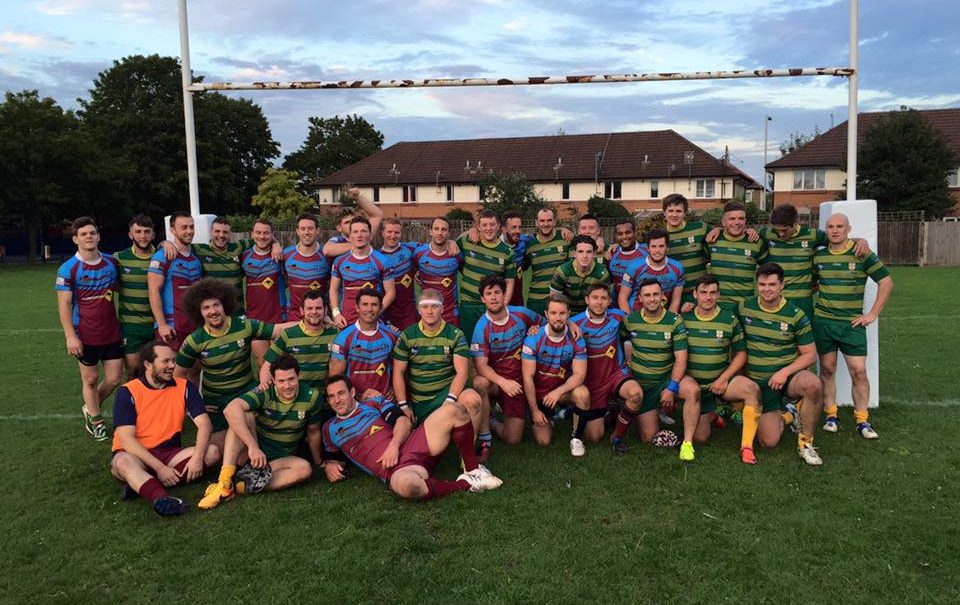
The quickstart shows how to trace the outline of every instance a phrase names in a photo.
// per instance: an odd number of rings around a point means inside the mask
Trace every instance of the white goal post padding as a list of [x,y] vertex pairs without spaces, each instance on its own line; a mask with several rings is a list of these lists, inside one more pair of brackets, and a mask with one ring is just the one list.
[[[202,214],[193,216],[195,223],[195,235],[192,243],[209,243],[210,232],[212,227],[213,222],[217,216],[212,214]],[[171,242],[176,241],[170,228],[170,215],[164,217],[164,227],[166,240]]]
[[[849,218],[851,226],[850,237],[866,239],[871,249],[876,253],[878,244],[878,230],[876,200],[856,200],[852,201],[825,202],[820,205],[820,215],[819,222],[820,228],[825,230],[828,219],[833,213],[843,213]],[[878,328],[879,320],[867,327],[867,373],[870,385],[869,407],[874,408],[879,406],[879,335]],[[836,400],[839,405],[852,405],[852,383],[842,355],[839,353],[836,377]],[[864,299],[864,311],[869,310],[875,302],[877,294],[877,286],[874,280],[867,278]]]

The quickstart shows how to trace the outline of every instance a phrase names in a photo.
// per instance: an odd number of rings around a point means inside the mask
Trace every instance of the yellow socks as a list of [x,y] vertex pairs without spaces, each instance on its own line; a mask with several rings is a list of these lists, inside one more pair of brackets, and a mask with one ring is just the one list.
[[836,418],[838,415],[838,409],[836,405],[829,406],[824,409],[824,413],[827,418],[832,418],[830,417]]
[[798,433],[798,449],[801,449],[808,444],[813,445],[814,438],[803,433]]
[[855,410],[854,415],[855,421],[858,425],[862,423],[868,422],[869,416],[869,411],[865,410],[861,411]]
[[223,465],[219,475],[218,482],[222,485],[226,486],[230,486],[233,482],[233,477],[236,471],[236,465]]
[[782,416],[784,424],[788,426],[792,424],[794,420],[794,417],[792,413],[787,411],[782,412]]
[[758,409],[752,406],[744,406],[742,412],[742,420],[743,424],[742,429],[741,444],[741,448],[748,447],[752,448],[758,428],[760,413]]

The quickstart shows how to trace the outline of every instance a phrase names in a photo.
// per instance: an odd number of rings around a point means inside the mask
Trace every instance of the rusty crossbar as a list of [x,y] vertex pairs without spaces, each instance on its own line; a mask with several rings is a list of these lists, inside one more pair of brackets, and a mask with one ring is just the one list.
[[816,67],[811,68],[758,69],[748,70],[679,72],[602,75],[540,76],[516,78],[446,78],[371,80],[265,82],[234,83],[228,82],[194,83],[187,88],[191,92],[234,90],[263,90],[366,89],[456,87],[489,86],[514,86],[641,82],[652,81],[671,81],[721,79],[736,79],[780,77],[816,76],[851,77],[856,71],[850,67]]

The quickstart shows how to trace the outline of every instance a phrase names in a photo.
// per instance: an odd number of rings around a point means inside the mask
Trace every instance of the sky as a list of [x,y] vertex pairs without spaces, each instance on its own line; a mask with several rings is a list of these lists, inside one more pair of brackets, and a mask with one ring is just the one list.
[[[432,77],[516,77],[577,74],[611,74],[849,65],[849,3],[845,0],[611,0],[606,2],[503,0],[397,0],[311,1],[196,0],[188,2],[191,62],[194,73],[211,82],[371,79],[416,79]],[[237,92],[261,105],[284,155],[296,150],[307,136],[307,117],[361,114],[385,135],[385,146],[404,141],[672,129],[719,157],[728,148],[733,164],[760,180],[764,151],[764,123],[768,128],[768,161],[779,157],[778,145],[794,132],[824,131],[847,118],[848,85],[845,78],[820,77],[557,86],[438,89]],[[139,54],[180,55],[177,4],[174,0],[0,0],[0,91],[35,89],[73,110],[88,94],[95,77],[122,57]],[[907,106],[922,109],[960,106],[960,4],[955,0],[864,0],[860,2],[860,111],[882,111]]]

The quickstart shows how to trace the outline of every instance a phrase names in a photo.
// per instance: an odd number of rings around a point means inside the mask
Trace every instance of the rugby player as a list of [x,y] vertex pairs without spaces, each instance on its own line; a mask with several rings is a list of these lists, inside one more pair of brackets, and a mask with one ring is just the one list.
[[[273,241],[273,225],[269,220],[261,218],[254,222],[252,234],[254,246],[241,254],[241,268],[245,278],[246,317],[268,324],[278,324],[286,320],[287,300],[283,270],[283,262],[274,259],[270,247]],[[262,363],[263,356],[269,346],[269,342],[262,340],[252,342],[252,350],[258,366]]]
[[[739,309],[747,344],[747,376],[760,387],[762,410],[758,432],[759,442],[766,448],[775,448],[781,437],[785,421],[792,415],[794,421],[799,420],[797,448],[799,456],[809,465],[822,466],[822,460],[813,445],[815,425],[819,420],[822,409],[822,385],[820,379],[807,369],[816,361],[816,350],[809,320],[803,312],[782,296],[784,277],[783,269],[774,263],[766,263],[757,268],[756,279],[759,296],[750,298],[740,303]],[[799,417],[786,404],[802,400],[797,406]]]
[[596,245],[596,253],[601,254],[606,250],[605,244],[599,222],[598,218],[590,214],[585,214],[579,218],[577,225],[577,235],[583,235],[592,238]]
[[[285,489],[308,480],[312,474],[311,462],[296,455],[297,447],[305,435],[314,463],[322,463],[320,412],[318,400],[321,393],[299,383],[299,365],[293,356],[281,356],[272,366],[273,386],[265,390],[258,388],[247,392],[232,400],[223,412],[229,424],[223,451],[223,462],[217,483],[209,484],[197,506],[202,509],[211,509],[239,494],[248,494]],[[247,463],[238,471],[236,466]]]
[[681,461],[693,461],[695,457],[693,440],[700,417],[699,387],[693,379],[686,375],[688,357],[687,346],[687,333],[681,317],[663,308],[662,290],[659,281],[647,277],[640,284],[639,292],[642,305],[641,311],[628,314],[620,324],[620,340],[631,345],[630,370],[644,392],[639,401],[627,402],[620,412],[611,442],[615,452],[622,454],[628,451],[624,436],[634,420],[639,416],[638,428],[641,442],[650,443],[659,429],[658,410],[662,407],[669,411],[675,407],[678,399],[683,399],[683,439],[679,456]]
[[395,294],[394,302],[384,311],[384,319],[401,331],[417,322],[417,311],[414,288],[414,281],[416,270],[413,259],[417,244],[402,241],[402,224],[398,218],[387,218],[382,221],[383,247],[379,250],[387,262],[394,280]]
[[704,443],[710,438],[712,424],[710,416],[716,409],[717,398],[727,402],[743,402],[743,422],[740,455],[742,461],[747,464],[756,464],[756,459],[753,446],[761,413],[759,387],[747,377],[740,375],[747,362],[746,344],[741,324],[734,313],[718,307],[719,285],[715,277],[706,274],[697,280],[694,293],[697,304],[693,310],[682,315],[687,334],[688,346],[688,363],[687,372],[700,386],[700,418],[694,437],[695,442]]
[[148,291],[151,311],[155,321],[157,338],[167,343],[176,351],[185,337],[198,328],[193,317],[183,306],[183,300],[186,290],[202,277],[202,265],[200,259],[193,253],[191,245],[195,234],[194,218],[184,211],[177,211],[170,215],[169,221],[177,254],[173,260],[167,260],[164,250],[158,250],[151,259],[148,271]]
[[394,328],[380,321],[382,295],[374,288],[366,288],[357,292],[355,301],[358,312],[358,317],[356,322],[338,333],[332,345],[329,369],[330,374],[347,374],[364,395],[368,389],[386,395],[392,395],[392,369],[391,354],[399,335]]
[[356,293],[363,289],[372,288],[383,294],[381,312],[389,308],[395,297],[395,281],[387,260],[382,254],[371,247],[371,222],[364,217],[355,217],[350,224],[350,237],[351,251],[338,257],[333,264],[329,291],[332,315],[336,326],[342,330],[357,319]]
[[463,254],[464,261],[461,269],[460,284],[460,326],[465,333],[472,334],[477,322],[484,312],[484,306],[480,299],[479,285],[482,278],[489,274],[498,274],[505,278],[507,285],[506,298],[511,301],[515,286],[517,271],[513,249],[499,238],[499,221],[495,212],[491,210],[484,210],[479,213],[477,225],[481,240],[478,244],[471,242],[467,233],[462,234],[456,241]]
[[667,257],[668,233],[662,229],[652,229],[646,234],[647,256],[642,260],[631,265],[623,276],[618,294],[618,307],[626,313],[639,312],[642,306],[640,301],[638,284],[647,278],[655,279],[660,283],[664,299],[664,306],[674,314],[679,313],[685,280],[685,272],[683,266],[677,261]]
[[[866,439],[878,439],[879,435],[869,421],[869,382],[866,369],[867,342],[865,329],[878,318],[893,290],[893,279],[877,255],[871,252],[864,254],[857,252],[856,245],[849,237],[851,227],[847,216],[838,212],[828,218],[826,234],[829,241],[829,247],[816,253],[813,258],[819,290],[813,323],[813,331],[820,362],[820,374],[823,385],[824,410],[827,418],[823,430],[836,433],[839,429],[836,399],[836,383],[835,378],[838,350],[843,356],[851,377],[854,406],[854,416],[859,434]],[[867,278],[874,280],[879,287],[875,301],[868,313],[863,313],[863,297]]]
[[[359,400],[350,379],[342,375],[330,376],[326,389],[327,398],[336,416],[325,423],[323,429],[324,453],[324,471],[329,482],[336,482],[345,479],[345,462],[349,460],[364,471],[386,483],[393,492],[403,499],[424,501],[441,498],[459,491],[479,492],[500,487],[502,481],[479,463],[474,450],[475,426],[481,414],[481,400],[475,392],[467,391],[459,401],[442,407],[414,430],[410,420],[395,404],[381,396]],[[452,440],[459,452],[465,471],[454,481],[441,480],[433,476],[435,466]]]
[[[470,350],[476,370],[473,386],[482,397],[486,411],[491,409],[490,400],[495,399],[499,401],[503,414],[503,422],[491,422],[490,426],[502,441],[513,446],[521,442],[527,410],[527,405],[523,390],[521,348],[531,327],[545,325],[545,318],[524,307],[506,306],[504,295],[506,287],[505,281],[500,275],[488,275],[481,280],[480,287],[481,298],[485,307],[485,312],[478,322],[471,340]],[[481,458],[486,459],[492,444],[489,433],[484,430],[484,420],[481,416],[478,438],[481,448]]]
[[640,245],[636,240],[636,229],[632,219],[624,217],[615,226],[615,231],[617,243],[610,246],[606,255],[613,285],[613,292],[618,294],[624,273],[629,272],[632,264],[643,261],[647,253],[646,245]]
[[347,192],[347,197],[355,203],[357,207],[342,207],[336,217],[337,227],[339,234],[333,236],[324,244],[323,253],[331,262],[338,257],[351,251],[350,234],[351,223],[354,218],[365,217],[370,221],[370,233],[377,233],[380,227],[383,216],[383,211],[366,196],[360,193],[359,188],[350,188]]
[[669,238],[667,256],[681,264],[684,268],[685,278],[681,308],[681,312],[689,312],[695,305],[693,294],[695,282],[706,273],[709,260],[704,249],[707,226],[699,221],[687,221],[688,201],[682,194],[672,193],[663,198],[662,207]]
[[586,308],[585,299],[586,292],[588,287],[595,284],[601,284],[609,289],[611,282],[610,272],[603,263],[596,259],[596,244],[589,236],[577,235],[571,243],[573,258],[556,268],[550,286],[551,296],[563,296],[568,300],[571,315],[580,313]]
[[458,250],[452,253],[451,248],[458,248],[449,238],[450,225],[448,219],[440,216],[432,220],[429,242],[420,245],[416,248],[413,259],[417,280],[423,290],[429,288],[441,292],[443,299],[443,318],[446,322],[459,327],[459,301],[457,283],[457,278],[464,259]]
[[[119,383],[123,369],[123,338],[113,299],[118,286],[119,274],[116,260],[98,250],[100,235],[96,224],[91,217],[79,217],[72,222],[73,241],[77,247],[77,253],[58,268],[55,284],[59,319],[64,332],[67,353],[77,359],[81,379],[83,404],[82,409],[85,430],[97,441],[106,441],[109,437],[101,412],[101,403],[112,393]],[[101,364],[103,368],[103,380],[99,379]]]
[[305,213],[298,216],[296,222],[296,232],[299,242],[283,249],[283,269],[289,291],[288,319],[295,321],[303,319],[302,313],[304,297],[311,292],[319,292],[325,300],[329,294],[330,264],[322,252],[318,239],[319,220],[314,214]]
[[633,408],[639,408],[642,397],[642,390],[638,382],[631,377],[627,369],[619,337],[619,327],[625,316],[624,312],[611,306],[610,291],[602,284],[592,284],[586,288],[585,299],[587,307],[585,311],[573,317],[572,321],[580,327],[587,353],[587,370],[584,383],[590,394],[588,406],[574,410],[574,429],[570,444],[571,455],[579,457],[585,454],[584,436],[595,444],[603,438],[605,426],[604,420],[610,409],[613,398],[629,401]]
[[548,446],[552,439],[552,421],[559,404],[572,404],[580,410],[590,407],[590,392],[582,385],[587,371],[587,355],[583,339],[572,335],[568,326],[569,306],[566,300],[558,296],[551,296],[546,308],[547,328],[527,337],[522,348],[522,363],[523,391],[530,413],[534,438],[540,446]]
[[724,205],[722,219],[723,230],[715,242],[708,244],[705,249],[710,263],[709,273],[719,280],[720,290],[719,304],[722,308],[736,312],[740,304],[754,296],[756,282],[755,273],[760,260],[766,253],[766,244],[762,240],[752,241],[745,232],[746,218],[745,206],[740,201],[730,201]]
[[[197,388],[187,380],[173,377],[175,352],[163,341],[152,341],[145,344],[140,351],[140,362],[134,378],[118,389],[113,406],[114,433],[112,451],[111,472],[116,479],[124,484],[123,499],[133,499],[138,495],[151,502],[155,511],[162,516],[180,515],[185,507],[183,500],[168,495],[166,488],[199,479],[205,468],[219,462],[220,450],[210,443],[211,423],[205,410],[203,400]],[[182,447],[183,422],[188,415],[198,429],[194,447]]]
[[226,282],[212,278],[204,278],[187,290],[183,302],[185,309],[201,327],[185,338],[177,354],[175,376],[186,379],[190,373],[202,370],[201,389],[214,431],[213,442],[222,447],[227,423],[222,411],[238,395],[253,388],[258,384],[251,365],[251,353],[256,342],[269,343],[286,324],[274,324],[235,314],[236,293],[233,287]]
[[421,292],[418,304],[420,321],[401,332],[394,348],[392,382],[398,405],[416,423],[421,423],[444,403],[454,403],[463,395],[469,373],[469,345],[460,329],[445,322],[442,317],[443,307],[442,296],[439,291],[428,289]]
[[528,244],[525,251],[522,266],[530,271],[527,307],[539,315],[544,315],[547,301],[550,295],[550,285],[556,268],[568,260],[570,238],[566,238],[562,230],[556,228],[555,213],[551,208],[543,208],[538,211],[536,216],[537,230],[533,238]]
[[133,245],[114,254],[114,258],[119,267],[119,278],[120,282],[118,312],[123,339],[125,362],[128,376],[132,377],[139,364],[138,354],[143,345],[154,339],[153,321],[147,288],[147,278],[150,261],[156,250],[153,244],[154,236],[154,224],[151,217],[139,213],[128,222],[128,235]]
[[302,297],[299,323],[282,330],[271,344],[264,357],[264,362],[260,369],[260,384],[264,389],[272,383],[271,365],[284,355],[290,355],[296,358],[300,366],[300,382],[320,392],[322,401],[329,366],[332,344],[338,333],[338,329],[327,325],[325,308],[321,290],[308,290]]

